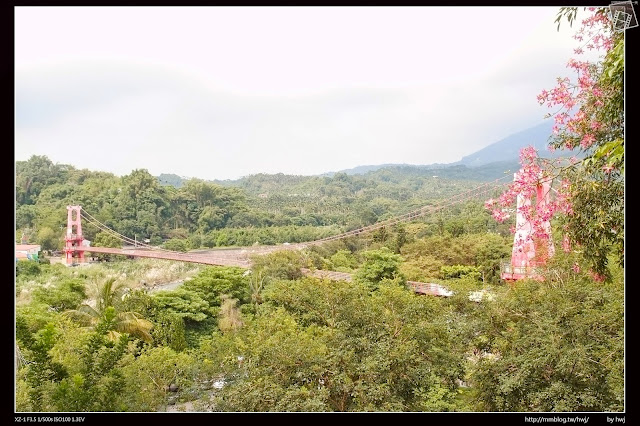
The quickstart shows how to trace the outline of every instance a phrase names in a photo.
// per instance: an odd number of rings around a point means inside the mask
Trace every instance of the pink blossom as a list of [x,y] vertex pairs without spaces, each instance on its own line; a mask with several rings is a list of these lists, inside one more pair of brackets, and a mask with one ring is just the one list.
[[485,202],[485,208],[490,209],[494,207],[496,205],[497,201],[492,198]]
[[582,148],[589,148],[595,141],[595,136],[592,134],[585,134],[580,144]]
[[569,117],[568,114],[563,112],[558,114],[554,117],[554,120],[556,124],[564,124],[565,122],[568,118]]
[[507,212],[500,210],[495,210],[494,209],[493,214],[494,219],[500,223],[504,222],[510,216]]
[[[546,117],[554,117],[552,132],[556,136],[554,142],[548,146],[549,151],[558,148],[572,149],[577,146],[587,149],[593,146],[600,136],[603,124],[595,120],[594,109],[604,106],[602,89],[596,84],[599,68],[598,62],[581,61],[571,58],[567,63],[567,67],[575,73],[575,78],[558,77],[555,88],[542,90],[537,96],[538,104],[559,110],[553,114],[549,113]],[[548,240],[551,236],[550,222],[556,214],[574,215],[571,199],[571,183],[566,181],[556,183],[554,196],[548,201],[542,202],[536,201],[536,193],[543,178],[546,168],[552,166],[547,162],[542,163],[533,147],[528,147],[520,151],[521,168],[514,176],[514,180],[503,194],[499,196],[497,202],[493,199],[484,204],[496,220],[503,221],[509,217],[505,209],[512,208],[518,196],[521,195],[532,201],[531,205],[523,206],[518,211],[526,220],[531,229],[525,233],[530,237],[514,242],[520,245],[531,244],[534,236],[536,240]],[[606,34],[610,29],[610,20],[607,14],[597,13],[596,8],[589,8],[592,14],[582,21],[582,26],[573,37],[580,42],[589,37],[586,48],[607,51],[613,47],[613,38]],[[571,243],[565,233],[563,240],[563,249],[570,250]],[[603,166],[603,172],[608,173],[614,170],[612,166]],[[583,46],[579,46],[573,51],[577,54],[584,53]],[[573,158],[570,164],[577,164],[578,160]],[[519,231],[512,227],[511,232]]]
[[520,152],[520,159],[522,163],[529,163],[533,161],[537,156],[537,153],[535,149],[531,146],[527,146],[527,147],[521,149]]

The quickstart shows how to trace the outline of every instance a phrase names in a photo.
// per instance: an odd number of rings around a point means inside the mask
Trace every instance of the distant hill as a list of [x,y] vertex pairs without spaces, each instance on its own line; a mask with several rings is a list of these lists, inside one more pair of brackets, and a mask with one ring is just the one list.
[[343,173],[349,175],[361,175],[376,171],[381,169],[397,167],[422,168],[438,168],[450,166],[447,164],[436,163],[428,165],[419,165],[399,164],[387,163],[389,164],[373,165],[368,165],[358,166],[353,168],[341,170],[337,172],[328,172],[319,176],[326,176],[331,177],[338,173]]
[[511,161],[519,158],[519,153],[522,147],[532,146],[537,150],[539,155],[546,158],[564,155],[560,152],[551,153],[547,148],[549,139],[552,134],[553,120],[546,120],[538,125],[513,134],[493,143],[474,153],[464,157],[458,162],[451,165],[462,164],[471,167],[476,167],[499,161]]
[[[421,166],[412,166],[404,164],[391,164],[360,166],[340,171],[349,175],[364,174],[369,172],[391,167],[405,167],[436,168],[440,169],[455,166],[462,165],[472,168],[490,165],[494,163],[502,163],[512,166],[514,162],[518,163],[520,150],[527,146],[532,146],[537,150],[540,157],[551,158],[574,155],[579,156],[579,150],[569,151],[556,151],[552,152],[547,149],[549,140],[552,134],[553,120],[545,120],[540,124],[510,135],[491,144],[469,155],[463,157],[460,161],[444,164],[438,163]],[[335,172],[325,174],[331,177]],[[496,164],[497,168],[501,168],[501,164]]]
[[434,178],[458,180],[485,181],[496,179],[502,177],[507,173],[512,173],[519,169],[520,165],[518,159],[514,159],[510,161],[498,161],[475,167],[470,167],[463,164],[450,164],[442,165],[438,164],[422,166],[408,165],[391,165],[380,169],[367,172],[362,176],[369,178],[390,181],[394,182],[402,179],[415,177],[422,178]]
[[329,172],[319,175],[324,176],[332,177],[337,173],[344,173],[348,175],[353,175],[364,174],[369,172],[378,170],[384,168],[398,166],[404,166],[407,164],[392,164],[388,164],[374,165],[367,165],[357,166],[353,168],[341,170],[337,172]]
[[[427,176],[431,175],[451,179],[480,180],[497,179],[507,171],[514,172],[519,169],[519,154],[521,149],[527,146],[533,146],[541,157],[550,158],[573,155],[579,155],[578,150],[572,151],[558,151],[552,152],[547,149],[548,142],[552,132],[553,120],[546,120],[540,124],[513,134],[488,145],[472,154],[465,156],[459,161],[445,164],[437,163],[426,165],[393,164],[363,165],[334,172],[329,172],[315,176],[331,178],[340,173],[352,176],[359,175],[372,176],[383,170],[389,170],[402,175]],[[161,184],[179,187],[188,179],[172,174],[163,174],[158,177]],[[241,186],[250,177],[244,177],[236,180],[210,181],[225,186]],[[284,182],[285,176],[277,173],[279,183]],[[300,175],[289,179],[304,180]],[[264,174],[257,174],[262,179],[266,178]]]
[[471,154],[464,157],[459,161],[445,164],[439,163],[418,166],[402,164],[365,165],[339,171],[326,173],[321,176],[332,176],[336,173],[344,173],[348,175],[364,174],[382,169],[394,167],[401,167],[436,168],[441,169],[453,166],[463,165],[469,167],[478,167],[488,165],[492,163],[503,163],[511,165],[514,161],[518,163],[520,150],[527,146],[533,146],[541,157],[549,158],[569,155],[563,151],[550,152],[547,148],[548,142],[552,133],[553,121],[545,120],[540,124],[513,134],[495,142]]

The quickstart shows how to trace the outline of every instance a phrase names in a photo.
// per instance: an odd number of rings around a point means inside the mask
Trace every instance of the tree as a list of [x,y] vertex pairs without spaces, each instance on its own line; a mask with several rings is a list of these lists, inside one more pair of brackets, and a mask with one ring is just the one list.
[[252,269],[257,272],[260,272],[264,275],[273,279],[284,279],[293,280],[301,278],[303,275],[301,268],[305,266],[302,259],[301,254],[292,250],[280,250],[271,253],[253,256],[252,261]]
[[365,251],[363,254],[365,261],[356,273],[355,278],[360,282],[364,283],[372,291],[376,290],[383,280],[394,280],[401,284],[405,284],[406,280],[400,271],[400,266],[403,260],[401,256],[394,253],[386,247],[382,247],[381,249]]
[[33,290],[34,299],[39,302],[46,303],[52,309],[59,312],[77,308],[83,301],[86,297],[84,281],[78,278],[66,279],[56,283],[52,286],[47,288],[39,287]]
[[42,227],[38,232],[36,241],[41,245],[42,250],[56,250],[62,248],[62,240],[61,235],[57,233],[52,229],[48,227]]
[[41,156],[33,155],[26,161],[20,161],[16,162],[16,199],[17,205],[29,204],[30,205],[35,204],[40,193],[45,186],[57,183],[65,182],[66,168],[62,166],[56,165],[46,156]]
[[406,228],[404,224],[399,223],[394,226],[395,236],[393,243],[393,249],[396,254],[400,254],[402,247],[408,242],[409,238]]
[[194,291],[183,288],[179,288],[171,291],[159,291],[152,295],[156,303],[157,309],[169,313],[173,313],[187,322],[200,322],[210,317],[213,313],[208,302]]
[[209,374],[222,374],[228,379],[226,384],[215,396],[210,409],[222,411],[444,411],[453,409],[457,386],[456,381],[462,374],[462,356],[453,350],[454,343],[450,338],[437,300],[418,297],[396,286],[382,284],[377,292],[372,293],[363,285],[356,282],[342,282],[304,278],[297,281],[284,280],[272,282],[264,292],[265,302],[259,306],[255,317],[234,333],[218,335],[205,347],[203,356],[222,368]]
[[330,258],[330,265],[333,270],[346,272],[350,272],[357,266],[357,261],[351,251],[342,249],[334,253]]
[[124,407],[121,398],[121,392],[124,382],[118,363],[127,350],[129,338],[127,334],[120,334],[115,338],[111,331],[118,328],[117,314],[113,306],[108,306],[104,310],[102,315],[89,335],[87,340],[80,349],[79,365],[76,373],[59,381],[50,396],[54,407],[53,411],[122,411]]
[[[95,303],[95,307],[88,304],[83,304],[76,309],[68,310],[63,313],[66,316],[85,326],[94,327],[103,320],[108,308],[112,308],[120,302],[125,289],[120,285],[115,284],[116,278],[110,278],[101,284],[96,286]],[[108,330],[110,338],[114,340],[118,339],[121,333],[126,333],[139,338],[147,343],[153,341],[150,331],[154,325],[151,322],[143,318],[138,313],[129,311],[125,312],[116,312],[113,319],[109,319],[108,323],[114,327]]]
[[142,412],[163,410],[163,405],[167,404],[168,397],[172,391],[186,391],[193,382],[197,366],[194,359],[187,353],[179,353],[168,347],[147,347],[136,357],[129,353],[122,361],[123,367],[121,368],[124,381],[124,385],[121,391],[123,393],[122,398],[127,407],[127,411]]
[[475,255],[475,264],[481,272],[483,281],[494,284],[499,283],[501,279],[500,274],[501,263],[504,259],[509,257],[511,253],[510,241],[503,237],[495,233],[486,233],[482,235],[481,243],[477,248]]
[[114,201],[114,224],[118,232],[132,238],[136,235],[148,237],[158,233],[160,228],[169,217],[169,204],[166,187],[161,187],[158,183],[157,179],[144,169],[136,169],[131,174],[121,177],[121,186]]
[[234,267],[207,267],[194,277],[184,282],[181,287],[182,289],[192,291],[196,293],[205,300],[213,307],[219,307],[222,303],[222,295],[227,294],[243,303],[248,302],[247,278],[243,269]]
[[173,238],[171,239],[166,241],[163,245],[165,249],[174,251],[187,252],[190,247],[187,240],[183,239]]
[[35,205],[24,204],[16,206],[15,219],[17,229],[33,228],[35,224],[35,220],[37,216],[37,209]]
[[197,221],[198,227],[201,232],[208,232],[209,230],[222,228],[224,226],[225,218],[225,214],[224,210],[217,206],[205,206],[201,211],[198,216],[198,220]]
[[440,272],[441,278],[446,279],[452,279],[457,278],[468,277],[474,280],[478,280],[481,278],[481,274],[476,267],[471,266],[459,265],[454,265],[452,266],[442,266]]
[[120,411],[120,406],[118,401],[122,385],[117,367],[117,363],[127,348],[128,337],[122,334],[116,342],[108,338],[108,331],[112,329],[116,311],[110,306],[92,330],[80,329],[74,324],[58,316],[54,323],[50,322],[37,332],[30,333],[24,316],[18,317],[17,336],[25,361],[18,371],[18,380],[26,387],[28,397],[20,400],[19,410],[38,411]]
[[246,209],[244,194],[236,188],[227,188],[198,179],[189,179],[183,187],[175,194],[173,201],[175,208],[180,213],[173,218],[180,222],[180,226],[186,227],[192,231],[198,230],[203,233],[213,229],[219,229],[225,226],[234,215]]
[[445,230],[449,233],[454,237],[457,237],[465,233],[464,223],[459,219],[451,219],[446,222],[445,226]]
[[187,345],[185,334],[185,323],[183,318],[177,313],[167,311],[161,307],[157,298],[153,295],[144,290],[137,289],[127,292],[123,300],[120,308],[124,311],[136,312],[153,323],[154,325],[151,331],[154,346],[166,346],[178,352],[186,349]]
[[36,276],[40,274],[41,268],[38,262],[26,261],[22,260],[16,262],[16,277],[23,276]]
[[[512,204],[518,194],[532,195],[541,180],[556,179],[559,183],[554,201],[537,209],[521,210],[534,225],[534,233],[537,238],[544,239],[550,238],[548,230],[544,228],[544,222],[558,214],[566,241],[578,245],[585,258],[589,260],[592,270],[601,279],[610,278],[608,265],[610,253],[614,253],[622,266],[624,259],[624,32],[615,32],[607,8],[590,8],[590,16],[582,20],[582,27],[573,38],[584,43],[574,51],[582,55],[583,48],[601,50],[600,59],[596,62],[569,60],[568,66],[578,74],[574,84],[568,77],[558,79],[558,85],[550,91],[543,90],[538,97],[540,104],[558,110],[552,114],[555,121],[550,149],[578,149],[583,159],[560,163],[540,160],[532,147],[522,151],[521,160],[523,166],[510,188],[497,200],[490,200],[486,203],[498,220],[505,220],[504,208]],[[576,19],[578,8],[561,8],[556,21],[560,24],[564,17],[571,23]]]
[[169,312],[159,312],[150,320],[153,320],[154,326],[151,333],[155,344],[158,346],[170,348],[177,352],[180,352],[187,348],[188,344],[186,338],[185,327],[184,320],[178,314]]
[[[96,234],[92,242],[92,246],[101,247],[122,248],[122,240],[116,236],[111,233],[101,231]],[[125,257],[116,255],[101,253],[96,253],[95,255],[98,260],[105,260],[107,261],[115,259],[122,259]]]
[[33,335],[29,333],[22,333],[20,345],[24,347],[25,357],[30,361],[25,367],[26,371],[24,375],[26,382],[29,386],[28,395],[28,402],[32,411],[45,411],[49,408],[47,400],[48,386],[51,382],[60,381],[69,375],[63,365],[53,360],[49,352],[53,347],[59,334],[59,332],[53,323],[48,323],[45,327]]
[[111,233],[102,231],[97,233],[92,243],[93,246],[99,247],[103,247],[122,248],[122,240],[116,236]]
[[576,272],[558,263],[561,259],[554,259],[550,266],[566,273],[562,281],[550,276],[545,282],[522,280],[515,287],[507,289],[492,302],[483,306],[484,321],[477,323],[476,334],[486,337],[484,343],[478,347],[476,353],[485,355],[477,357],[476,365],[472,369],[471,382],[482,411],[624,411],[624,295],[622,277],[610,283],[601,283],[592,279],[586,270]]
[[[212,346],[229,346],[229,350],[221,356],[226,372],[225,377],[236,378],[214,395],[214,400],[210,409],[217,411],[255,411],[259,412],[278,411],[290,412],[301,411],[330,411],[327,401],[327,391],[319,381],[321,377],[324,362],[327,358],[327,348],[320,335],[323,331],[300,327],[292,317],[281,309],[259,317],[250,327],[242,328],[240,334],[225,335],[215,339]],[[229,340],[230,344],[218,343],[219,340]],[[210,353],[209,357],[216,358],[214,353]]]

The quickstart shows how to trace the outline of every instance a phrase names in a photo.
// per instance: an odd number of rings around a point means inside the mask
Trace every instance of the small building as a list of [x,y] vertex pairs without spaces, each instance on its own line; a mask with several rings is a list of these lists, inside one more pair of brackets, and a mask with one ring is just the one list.
[[450,297],[455,293],[438,284],[432,283],[427,283],[411,281],[407,281],[408,286],[412,288],[415,293],[420,294],[437,296]]
[[38,260],[39,253],[41,250],[41,245],[25,244],[16,244],[15,254],[16,260]]

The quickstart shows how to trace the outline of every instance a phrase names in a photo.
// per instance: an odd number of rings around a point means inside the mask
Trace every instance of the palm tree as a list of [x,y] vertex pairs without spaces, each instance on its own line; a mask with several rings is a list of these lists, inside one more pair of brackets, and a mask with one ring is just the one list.
[[116,340],[121,333],[127,333],[149,343],[153,341],[150,331],[153,326],[151,322],[143,318],[139,313],[133,312],[117,312],[117,303],[121,298],[124,293],[125,288],[121,285],[115,284],[116,278],[110,278],[101,285],[96,286],[95,308],[86,303],[73,310],[67,310],[62,314],[86,327],[93,328],[99,321],[108,307],[114,307],[117,313],[115,318],[114,329],[108,332],[110,340]]

